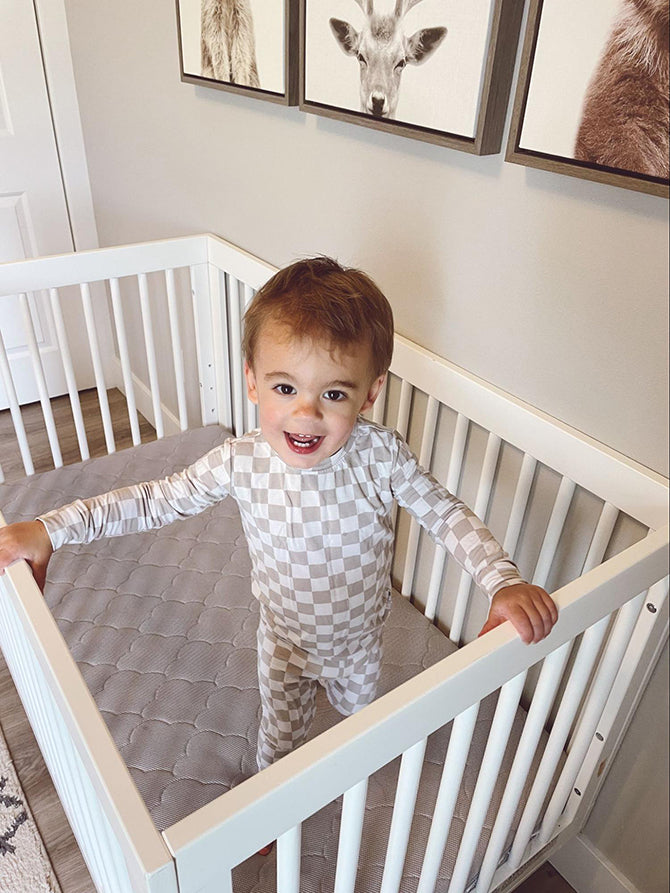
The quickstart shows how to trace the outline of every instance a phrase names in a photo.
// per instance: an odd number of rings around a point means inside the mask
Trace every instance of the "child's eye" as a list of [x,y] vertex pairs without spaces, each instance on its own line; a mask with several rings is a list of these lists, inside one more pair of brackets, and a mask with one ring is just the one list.
[[295,389],[293,386],[286,384],[277,384],[273,389],[281,395],[284,396],[289,396],[295,394]]
[[324,393],[324,399],[334,402],[338,402],[346,399],[347,395],[343,392],[338,390],[329,390]]

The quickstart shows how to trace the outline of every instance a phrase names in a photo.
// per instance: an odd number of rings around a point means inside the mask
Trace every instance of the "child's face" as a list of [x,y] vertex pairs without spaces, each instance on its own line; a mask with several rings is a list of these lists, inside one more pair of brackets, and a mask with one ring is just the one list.
[[346,352],[330,351],[327,346],[312,341],[293,338],[286,328],[267,325],[260,333],[256,348],[253,368],[245,364],[249,400],[259,405],[260,427],[267,441],[288,465],[301,468],[311,468],[335,453],[347,442],[359,413],[371,407],[383,384],[385,376],[375,378],[371,370],[370,351],[368,345],[354,345]]

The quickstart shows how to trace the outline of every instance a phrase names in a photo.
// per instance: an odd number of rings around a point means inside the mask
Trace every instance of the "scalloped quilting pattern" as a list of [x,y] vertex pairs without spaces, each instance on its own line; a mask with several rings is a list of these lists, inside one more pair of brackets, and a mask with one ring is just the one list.
[[[255,773],[255,748],[260,709],[256,672],[257,603],[251,595],[249,557],[235,502],[228,498],[203,513],[157,531],[62,548],[51,559],[45,597],[158,830],[163,830]],[[0,506],[8,522],[30,519],[56,505],[143,480],[163,477],[190,463],[228,436],[224,428],[209,426],[0,486]],[[396,595],[385,631],[385,656],[379,693],[386,692],[454,651],[456,647],[403,598]],[[368,893],[379,889],[398,773],[397,759],[370,778],[357,890]],[[337,800],[304,824],[302,889],[308,893],[332,890],[341,803]],[[447,728],[434,734],[429,740],[401,893],[415,891],[449,733]],[[440,877],[450,877],[491,722],[496,699],[488,698],[482,705]],[[275,888],[275,851],[268,857],[252,857],[235,870],[235,889],[241,893],[268,893]],[[320,690],[312,738],[341,719]],[[503,790],[496,791],[473,867],[478,868]],[[506,777],[523,720],[519,712],[500,777]]]

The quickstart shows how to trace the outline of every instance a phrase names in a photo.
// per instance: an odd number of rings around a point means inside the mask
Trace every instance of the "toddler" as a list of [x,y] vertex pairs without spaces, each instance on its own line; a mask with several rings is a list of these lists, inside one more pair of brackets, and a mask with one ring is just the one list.
[[14,560],[25,557],[42,588],[50,554],[60,546],[157,527],[198,512],[229,495],[238,503],[252,561],[252,590],[260,604],[258,667],[262,712],[257,749],[258,767],[265,767],[304,741],[314,715],[316,686],[322,684],[332,705],[346,716],[374,700],[382,656],[382,628],[390,607],[390,576],[393,540],[392,512],[394,501],[405,507],[436,541],[444,545],[492,601],[484,632],[509,619],[527,643],[545,637],[558,617],[554,603],[545,591],[524,582],[512,562],[480,520],[424,470],[398,434],[361,417],[379,396],[392,358],[393,316],[386,298],[366,275],[323,257],[298,262],[279,272],[257,293],[245,316],[244,355],[248,396],[259,408],[260,429],[224,442],[184,470],[165,479],[135,485],[54,510],[35,520],[0,529],[0,573]]

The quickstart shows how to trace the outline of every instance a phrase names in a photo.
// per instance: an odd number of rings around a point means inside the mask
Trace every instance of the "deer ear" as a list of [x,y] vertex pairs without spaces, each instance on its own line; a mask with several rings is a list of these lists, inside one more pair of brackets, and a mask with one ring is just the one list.
[[420,64],[426,61],[439,46],[448,33],[446,27],[434,27],[420,30],[415,33],[408,41],[407,62],[413,64]]
[[331,18],[329,23],[337,41],[346,54],[356,55],[357,50],[359,34],[349,23],[339,19]]

